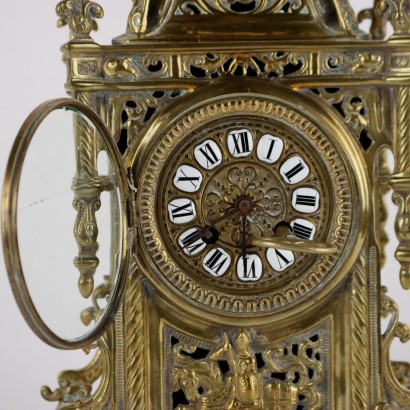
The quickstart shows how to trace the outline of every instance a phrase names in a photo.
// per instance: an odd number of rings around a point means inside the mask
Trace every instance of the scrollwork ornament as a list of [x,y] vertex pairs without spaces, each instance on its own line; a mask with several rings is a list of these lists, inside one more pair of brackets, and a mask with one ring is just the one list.
[[[61,372],[58,378],[59,387],[53,391],[48,386],[43,386],[41,390],[41,395],[46,401],[59,402],[57,409],[72,410],[89,410],[101,408],[106,401],[109,392],[110,380],[110,354],[106,338],[101,338],[95,345],[89,348],[98,348],[90,364],[79,370],[70,370]],[[100,378],[102,379],[99,385],[93,393],[93,385]]]
[[96,3],[88,0],[64,0],[57,4],[56,9],[56,13],[60,18],[57,23],[59,27],[68,24],[73,40],[82,41],[92,41],[90,35],[91,31],[99,29],[95,18],[102,18],[104,14],[102,7]]
[[[256,335],[250,336],[249,332],[242,329],[237,336],[230,336],[226,333],[219,339],[206,357],[197,361],[190,356],[197,350],[197,345],[182,341],[173,346],[173,390],[182,389],[187,399],[194,407],[179,406],[178,409],[183,410],[191,408],[199,408],[203,410],[251,408],[260,409],[279,409],[294,410],[298,404],[306,406],[310,409],[315,410],[322,408],[323,402],[323,397],[320,385],[324,378],[324,366],[319,358],[323,353],[323,341],[319,335],[316,341],[309,339],[299,342],[296,349],[285,343],[277,343],[266,346],[257,346]],[[229,367],[229,373],[223,373],[219,366],[220,361],[225,361]],[[257,366],[256,351],[260,351],[264,367]],[[285,380],[275,379],[274,374],[285,374]]]
[[191,0],[187,1],[184,1],[175,9],[175,15],[212,14],[220,13],[241,14],[278,13],[303,13],[306,7],[305,0]]
[[361,53],[356,58],[353,63],[352,72],[355,73],[376,74],[381,71],[384,63],[384,59],[382,55],[379,54]]
[[379,16],[387,18],[392,24],[394,31],[393,37],[401,37],[410,38],[410,2],[407,0],[378,0],[375,7],[376,12]]
[[[364,94],[353,94],[348,90],[343,89],[330,92],[326,89],[318,89],[320,95],[330,104],[336,107],[339,107],[343,115],[345,122],[354,132],[359,140],[362,131],[368,130],[370,121],[369,120],[369,110],[367,101]],[[335,56],[331,58],[338,59],[340,62],[341,57]],[[331,60],[335,62],[337,60]]]
[[[374,6],[373,8],[363,9],[358,15],[358,19],[359,23],[360,23],[368,19],[371,20],[371,25],[370,32],[374,40],[381,40],[386,37],[387,25],[389,18],[385,13],[381,14],[376,12],[376,8]],[[377,4],[378,0],[375,0],[375,4]]]
[[142,33],[146,31],[147,26],[146,15],[146,11],[147,7],[144,1],[138,0],[133,0],[133,6],[130,13],[128,17],[127,28],[127,32],[136,33]]
[[302,53],[278,52],[267,52],[267,53],[251,55],[233,54],[213,54],[209,53],[205,55],[187,55],[183,57],[182,62],[181,73],[182,77],[205,77],[216,78],[227,74],[237,76],[258,76],[262,78],[275,78],[287,75],[305,75],[309,65],[309,60],[307,55]]
[[[384,369],[386,387],[393,400],[402,408],[406,409],[410,408],[410,391],[408,387],[400,382],[397,377],[401,374],[396,374],[394,369],[395,365],[390,360],[390,351],[393,341],[397,338],[403,343],[407,343],[410,339],[410,327],[403,323],[399,322],[399,311],[397,303],[387,295],[387,287],[382,287],[382,304],[381,311],[382,315],[386,317],[390,316],[390,320],[386,330],[383,335],[382,354],[382,362]],[[381,407],[383,409],[390,407]]]

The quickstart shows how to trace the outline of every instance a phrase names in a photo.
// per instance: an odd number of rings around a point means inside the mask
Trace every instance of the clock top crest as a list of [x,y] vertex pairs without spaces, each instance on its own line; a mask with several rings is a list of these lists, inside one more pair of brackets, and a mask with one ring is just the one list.
[[[58,389],[42,388],[43,398],[59,402],[58,409],[226,410],[231,409],[379,409],[410,408],[409,364],[390,361],[390,347],[395,338],[408,341],[410,328],[398,322],[398,306],[388,297],[380,276],[387,236],[384,226],[387,212],[383,198],[390,189],[398,209],[395,228],[399,243],[395,256],[401,265],[400,284],[410,289],[410,229],[408,220],[410,191],[410,2],[401,0],[374,0],[374,6],[356,14],[348,0],[133,0],[125,34],[113,39],[113,45],[97,45],[91,36],[104,12],[100,5],[90,0],[64,0],[57,4],[58,25],[70,27],[70,40],[61,48],[68,71],[66,89],[72,98],[45,102],[30,115],[17,138],[8,166],[3,197],[3,240],[12,287],[25,319],[41,339],[57,348],[88,348],[97,353],[88,367],[61,373]],[[74,136],[61,157],[73,159],[68,178],[70,211],[60,206],[46,213],[60,212],[59,222],[72,212],[75,246],[74,263],[64,268],[79,281],[72,288],[81,301],[72,316],[83,324],[81,336],[64,336],[38,307],[36,290],[24,276],[38,262],[24,257],[24,239],[17,227],[26,216],[19,214],[19,192],[31,183],[22,164],[44,122],[58,114],[69,118],[64,127]],[[43,148],[53,159],[62,148],[54,137]],[[51,230],[45,242],[35,239],[26,242],[49,250],[53,243]],[[386,149],[394,153],[394,170],[390,172],[386,164]],[[361,31],[357,22],[371,19],[371,33]],[[389,327],[381,333],[381,316],[390,316]],[[384,40],[389,22],[394,30],[388,41]],[[104,167],[101,154],[108,156]]]
[[127,34],[115,40],[116,43],[126,43],[136,41],[142,38],[168,41],[177,40],[217,40],[223,42],[245,40],[268,40],[286,38],[285,33],[292,33],[292,38],[297,39],[315,38],[322,39],[329,37],[345,37],[358,36],[360,33],[354,13],[348,2],[300,0],[292,1],[274,0],[270,1],[258,0],[254,1],[206,0],[200,1],[170,1],[135,3],[128,20]]

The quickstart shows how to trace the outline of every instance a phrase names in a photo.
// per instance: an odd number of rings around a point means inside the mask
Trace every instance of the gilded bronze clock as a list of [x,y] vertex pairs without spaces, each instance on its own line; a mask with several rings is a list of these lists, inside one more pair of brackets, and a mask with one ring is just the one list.
[[[97,45],[90,36],[104,10],[90,0],[61,0],[56,7],[60,25],[70,26],[70,41],[62,47],[68,75],[66,87],[72,98],[45,102],[29,116],[17,138],[7,168],[2,207],[2,233],[10,282],[22,313],[36,334],[54,348],[95,350],[95,356],[86,368],[62,372],[57,389],[42,388],[43,398],[59,402],[58,409],[177,410],[346,410],[410,408],[409,363],[390,361],[390,348],[394,340],[410,341],[410,328],[398,321],[397,306],[387,295],[383,283],[395,280],[392,275],[382,280],[381,267],[384,262],[386,208],[382,199],[390,188],[394,191],[394,203],[399,205],[395,226],[399,244],[395,256],[401,264],[400,283],[410,289],[410,228],[409,219],[410,177],[410,8],[408,0],[379,0],[357,15],[348,0],[134,0],[124,35],[115,38],[110,46]],[[362,31],[357,22],[372,18],[371,34]],[[385,166],[387,151],[394,151],[394,171]],[[387,21],[392,23],[393,35],[384,42]],[[383,315],[391,318],[385,330],[381,325]],[[37,217],[27,217],[37,209],[47,209]],[[66,333],[66,324],[79,330]]]

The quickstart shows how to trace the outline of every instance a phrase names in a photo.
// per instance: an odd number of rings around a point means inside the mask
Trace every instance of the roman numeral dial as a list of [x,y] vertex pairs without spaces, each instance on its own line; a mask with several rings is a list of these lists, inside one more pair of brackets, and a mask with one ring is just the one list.
[[[187,142],[170,161],[169,172],[163,172],[168,187],[158,194],[165,198],[166,210],[165,220],[168,227],[168,240],[173,242],[172,248],[180,267],[188,275],[195,275],[210,286],[217,284],[225,289],[258,289],[270,283],[290,281],[318,258],[313,249],[316,243],[326,243],[326,238],[322,235],[324,224],[321,220],[325,204],[329,202],[329,195],[323,187],[323,174],[309,149],[296,138],[292,138],[282,130],[265,129],[250,122],[232,124],[227,120],[227,126],[216,126],[213,130],[199,129],[192,140]],[[313,245],[304,247],[306,252],[299,251],[304,241],[312,241]]]
[[325,110],[319,117],[320,105],[311,104],[312,112],[308,108],[309,97],[281,87],[265,97],[263,87],[256,93],[234,89],[234,84],[214,85],[215,97],[204,90],[203,96],[181,98],[181,108],[158,120],[157,125],[148,127],[149,143],[135,146],[135,176],[137,187],[137,204],[141,258],[146,258],[147,278],[164,293],[181,297],[181,305],[203,308],[203,314],[215,319],[217,312],[240,318],[261,314],[281,314],[306,298],[328,289],[330,293],[345,273],[339,275],[340,269],[350,273],[355,261],[350,252],[359,247],[359,231],[364,225],[368,195],[367,179],[362,172],[362,155],[356,153],[343,126],[337,133],[337,121],[327,118]]

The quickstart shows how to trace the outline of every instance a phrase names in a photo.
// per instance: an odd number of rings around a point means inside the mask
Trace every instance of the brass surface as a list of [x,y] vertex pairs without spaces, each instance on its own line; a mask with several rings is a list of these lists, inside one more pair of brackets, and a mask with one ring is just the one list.
[[[102,118],[123,156],[121,170],[128,173],[128,190],[121,206],[129,205],[128,248],[131,254],[124,294],[113,297],[122,306],[106,335],[97,341],[99,352],[90,365],[81,370],[61,373],[58,390],[43,389],[45,398],[59,402],[58,409],[181,410],[266,409],[380,410],[410,408],[409,364],[390,362],[392,340],[409,341],[409,327],[399,322],[397,304],[387,296],[380,277],[381,264],[393,255],[384,255],[386,210],[381,197],[390,187],[398,209],[395,228],[399,243],[396,256],[401,265],[400,280],[405,289],[410,288],[410,238],[409,234],[410,174],[410,6],[407,0],[374,0],[374,6],[356,16],[347,0],[133,0],[125,34],[115,38],[110,46],[97,45],[90,36],[103,12],[101,5],[87,0],[63,0],[56,6],[60,25],[69,25],[70,41],[61,48],[68,71],[66,88],[73,98],[86,104]],[[81,320],[96,321],[101,310],[98,302],[111,290],[112,282],[95,289],[91,283],[96,236],[86,243],[80,229],[75,230],[80,254],[85,247],[90,258],[89,267],[79,265],[81,293],[92,296],[93,307],[82,313]],[[11,274],[12,286],[26,319],[40,337],[59,348],[68,344],[55,341],[34,315],[25,287]],[[267,164],[258,158],[257,147],[265,133],[282,138],[285,147],[276,162]],[[14,171],[21,169],[14,152],[11,162],[14,166],[5,179],[4,230],[13,230]],[[285,182],[280,169],[291,156],[299,155],[310,169],[309,177],[293,185]],[[233,261],[224,274],[212,276],[204,267],[208,251],[223,247]],[[183,192],[174,182],[178,168],[188,165],[197,169],[203,179],[198,190]],[[212,170],[200,165],[194,154],[199,146],[211,140],[219,147],[223,161]],[[297,211],[292,203],[297,188],[312,188],[320,197],[318,209],[310,213]],[[241,280],[236,267],[249,252],[261,258],[262,274],[253,281]],[[282,250],[294,252],[295,262],[282,272],[273,272],[265,252],[280,245]],[[235,156],[228,143],[230,132],[245,130],[251,134],[254,146],[245,157]],[[197,214],[192,220],[179,224],[172,222],[172,201],[183,198],[191,200]],[[309,239],[296,238],[290,224],[300,215],[314,224],[317,232]],[[101,187],[87,192],[75,190],[92,217]],[[5,254],[14,255],[17,248],[15,237],[3,233]],[[385,151],[391,149],[394,155],[394,172],[385,167]],[[198,255],[186,254],[199,241],[210,241]],[[179,241],[188,228],[197,228],[197,233],[182,246]],[[371,33],[361,32],[357,21],[371,19]],[[78,176],[87,169],[87,157],[79,157]],[[391,315],[387,330],[382,334],[380,319]],[[8,271],[16,270],[15,258],[8,256]],[[387,24],[392,23],[393,35],[385,41]],[[88,178],[93,172],[93,158],[88,155]],[[78,210],[78,226],[84,220],[84,211]],[[91,390],[98,377],[102,379],[95,393]],[[86,129],[78,135],[87,143]]]

